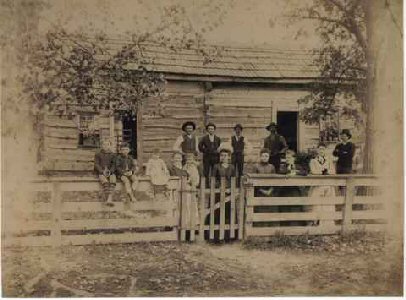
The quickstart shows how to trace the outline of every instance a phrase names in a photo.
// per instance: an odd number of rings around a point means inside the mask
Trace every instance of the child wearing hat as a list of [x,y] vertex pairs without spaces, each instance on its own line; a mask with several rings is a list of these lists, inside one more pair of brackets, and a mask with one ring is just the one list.
[[355,146],[350,140],[352,136],[348,129],[343,129],[340,135],[341,143],[337,144],[333,153],[334,156],[338,157],[336,168],[336,174],[348,174],[352,173],[352,167],[353,159],[355,152]]
[[276,171],[276,173],[279,173],[280,169],[281,155],[285,153],[288,148],[285,138],[277,133],[277,127],[276,123],[272,122],[265,128],[270,132],[269,136],[264,139],[264,148],[268,149],[270,156],[269,162],[275,167]]
[[221,143],[221,139],[216,135],[215,136],[216,125],[212,123],[208,123],[206,126],[206,130],[208,134],[202,137],[198,145],[199,151],[203,153],[203,175],[207,178],[213,175],[213,170],[214,166],[218,163],[219,159],[219,148]]
[[198,144],[199,142],[197,137],[195,134],[196,125],[193,121],[188,121],[183,124],[181,128],[182,128],[183,133],[177,138],[173,147],[173,151],[182,153],[182,163],[184,164],[186,161],[186,154],[191,153],[195,155],[199,154],[198,153]]
[[116,168],[115,156],[111,150],[111,144],[109,140],[104,140],[101,144],[101,150],[95,154],[94,163],[94,171],[98,176],[103,189],[103,195],[106,205],[113,206],[113,194],[116,183],[116,174],[115,176]]

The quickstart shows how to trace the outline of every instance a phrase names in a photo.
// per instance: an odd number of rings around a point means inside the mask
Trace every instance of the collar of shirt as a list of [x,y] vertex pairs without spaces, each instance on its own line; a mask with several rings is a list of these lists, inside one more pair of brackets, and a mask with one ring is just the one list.
[[209,135],[209,139],[212,143],[214,140],[214,134],[212,135],[209,134],[208,137]]

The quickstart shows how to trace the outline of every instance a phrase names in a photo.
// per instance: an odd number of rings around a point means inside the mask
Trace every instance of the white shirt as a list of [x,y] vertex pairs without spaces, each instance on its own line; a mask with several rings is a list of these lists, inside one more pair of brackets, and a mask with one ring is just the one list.
[[331,158],[328,156],[320,157],[322,156],[317,156],[317,157],[311,160],[310,163],[310,173],[314,175],[322,175],[323,171],[323,170],[327,170],[329,176],[330,175],[335,174],[335,169],[334,164]]
[[[181,146],[184,140],[184,135],[180,135],[176,140],[173,147],[173,151],[179,152],[183,152]],[[195,137],[196,152],[200,152],[198,150],[198,144],[199,142],[197,136],[195,136]],[[186,135],[190,138],[193,136],[191,135]]]

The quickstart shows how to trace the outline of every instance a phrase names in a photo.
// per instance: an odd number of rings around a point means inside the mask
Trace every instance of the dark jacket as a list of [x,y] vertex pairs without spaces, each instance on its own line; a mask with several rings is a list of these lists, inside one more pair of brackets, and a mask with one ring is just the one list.
[[352,163],[353,157],[355,153],[355,146],[352,142],[348,142],[345,144],[341,143],[337,145],[336,146],[334,152],[333,150],[333,155],[337,157],[338,157],[337,166],[337,173],[351,173],[352,171]]
[[201,139],[198,146],[200,152],[201,152],[204,154],[217,154],[218,152],[217,150],[220,145],[221,141],[219,137],[215,135],[214,136],[214,142],[211,142],[209,138],[209,135],[206,135],[201,138]]
[[231,139],[231,143],[233,150],[233,154],[243,154],[244,152],[245,145],[244,138],[243,136],[240,137],[238,141],[237,140],[235,136],[232,136]]
[[276,135],[270,135],[264,139],[264,148],[268,149],[270,153],[270,156],[274,156],[279,154],[282,150],[285,151],[289,148],[284,137],[278,134],[274,134]]
[[106,168],[110,171],[110,175],[116,172],[116,169],[115,154],[110,152],[106,152],[102,150],[101,150],[95,154],[94,163],[94,170],[98,175],[102,175],[103,173]]
[[119,154],[116,158],[116,173],[118,176],[122,176],[125,172],[132,171],[133,171],[133,159],[130,155],[126,156]]

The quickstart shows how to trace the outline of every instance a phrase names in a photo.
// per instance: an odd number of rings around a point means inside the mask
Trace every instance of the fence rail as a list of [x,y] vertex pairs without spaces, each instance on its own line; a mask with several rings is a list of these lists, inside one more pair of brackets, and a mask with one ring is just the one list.
[[[75,196],[66,197],[66,193],[78,192],[81,197],[87,192],[97,192],[101,189],[98,181],[92,177],[74,178],[70,177],[50,178],[35,181],[29,186],[33,192],[51,193],[49,201],[33,201],[33,216],[4,229],[5,245],[79,245],[96,243],[124,243],[140,241],[154,241],[173,240],[188,241],[247,239],[253,237],[267,237],[278,234],[294,235],[311,234],[340,234],[354,229],[373,230],[385,230],[387,217],[385,204],[379,192],[379,181],[377,177],[369,175],[343,176],[336,175],[324,176],[289,177],[280,175],[269,175],[247,174],[240,183],[235,177],[228,180],[202,177],[198,188],[191,188],[185,178],[172,177],[169,186],[169,197],[156,197],[152,199],[140,199],[136,203],[116,202],[114,208],[107,207],[96,199],[83,201]],[[141,194],[152,187],[148,178],[141,178],[139,188]],[[116,187],[117,192],[123,191],[122,184],[118,183]],[[41,214],[44,219],[34,219]]]

